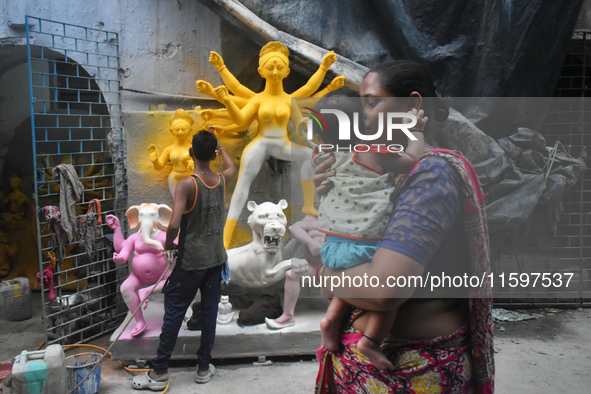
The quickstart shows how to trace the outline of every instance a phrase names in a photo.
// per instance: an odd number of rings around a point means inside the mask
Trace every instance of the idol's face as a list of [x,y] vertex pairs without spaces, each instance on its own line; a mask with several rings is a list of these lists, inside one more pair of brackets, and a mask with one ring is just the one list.
[[174,121],[171,127],[171,132],[174,136],[179,138],[188,136],[191,130],[191,128],[189,124],[185,121],[179,120],[175,120],[177,121]]
[[290,71],[288,65],[286,65],[282,59],[278,57],[271,57],[263,66],[259,68],[259,70],[263,78],[269,81],[277,82],[281,81],[287,77]]

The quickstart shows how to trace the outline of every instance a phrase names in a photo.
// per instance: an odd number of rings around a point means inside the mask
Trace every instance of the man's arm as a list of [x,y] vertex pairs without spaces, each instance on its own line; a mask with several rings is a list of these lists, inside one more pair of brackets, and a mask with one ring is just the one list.
[[216,149],[219,155],[221,156],[225,170],[222,171],[222,175],[225,177],[226,185],[232,180],[236,172],[236,168],[234,163],[232,159],[225,149],[218,140],[218,144]]
[[175,249],[177,246],[174,242],[179,233],[181,219],[183,214],[187,208],[187,202],[189,198],[189,192],[191,187],[194,188],[194,183],[191,178],[187,178],[178,182],[175,189],[175,193],[172,216],[166,233],[165,250]]

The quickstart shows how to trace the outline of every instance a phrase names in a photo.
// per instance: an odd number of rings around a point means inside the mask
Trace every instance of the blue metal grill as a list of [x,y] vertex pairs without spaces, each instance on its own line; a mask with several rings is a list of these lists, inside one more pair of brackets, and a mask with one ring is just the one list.
[[127,275],[127,265],[115,265],[112,261],[112,243],[107,234],[112,232],[104,222],[105,214],[114,213],[120,217],[126,205],[125,146],[122,122],[119,72],[118,33],[31,17],[27,17],[27,50],[29,73],[32,138],[35,175],[35,205],[39,213],[38,230],[39,267],[41,273],[51,263],[50,252],[57,250],[56,240],[41,210],[46,206],[59,206],[60,194],[60,183],[53,179],[53,169],[60,164],[71,164],[84,187],[83,198],[75,205],[77,218],[86,213],[92,199],[100,200],[104,223],[98,225],[96,236],[88,238],[96,248],[90,254],[81,241],[81,233],[76,234],[76,240],[66,245],[65,259],[57,261],[54,270],[54,282],[57,299],[49,302],[49,287],[42,288],[47,325],[48,343],[67,343],[88,341],[114,329],[125,315],[126,308],[118,292],[120,284]]

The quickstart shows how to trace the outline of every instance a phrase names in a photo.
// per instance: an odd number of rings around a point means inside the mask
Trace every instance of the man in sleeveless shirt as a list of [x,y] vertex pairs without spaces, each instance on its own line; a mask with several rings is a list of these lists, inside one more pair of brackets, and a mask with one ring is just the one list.
[[[227,255],[223,245],[223,232],[225,221],[225,186],[235,175],[236,169],[231,158],[212,133],[201,131],[193,137],[189,152],[195,163],[194,172],[190,177],[179,181],[176,185],[172,216],[166,235],[165,250],[176,248],[173,242],[178,235],[178,256],[175,268],[165,284],[163,291],[165,295],[165,311],[161,335],[156,358],[152,360],[153,370],[146,374],[134,377],[132,388],[139,389],[164,390],[168,381],[168,366],[186,310],[194,299],[198,289],[201,293],[201,305],[203,313],[203,326],[201,331],[200,346],[197,353],[198,365],[195,379],[197,383],[207,383],[215,372],[215,368],[210,362],[215,336],[217,309],[220,288],[222,268],[227,261]],[[220,173],[210,171],[210,161],[216,158],[216,153],[220,155],[226,169]]]

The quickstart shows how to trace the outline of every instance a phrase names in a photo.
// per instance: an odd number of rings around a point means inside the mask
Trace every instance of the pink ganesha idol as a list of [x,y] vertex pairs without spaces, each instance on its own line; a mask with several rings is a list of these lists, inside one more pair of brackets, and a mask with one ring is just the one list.
[[[136,205],[129,208],[126,213],[129,223],[130,229],[140,227],[139,231],[124,239],[119,220],[115,215],[106,215],[107,225],[115,231],[113,241],[115,252],[113,256],[113,261],[119,264],[127,262],[133,250],[135,252],[131,264],[131,272],[129,276],[122,284],[120,289],[124,300],[131,313],[138,308],[140,301],[150,290],[167,268],[168,262],[164,254],[164,247],[166,236],[166,230],[171,217],[172,211],[167,205],[161,204],[145,203],[138,206]],[[148,326],[140,307],[135,316],[136,325],[131,332],[131,336],[137,336],[145,331]],[[171,272],[169,269],[155,290],[160,290]]]

